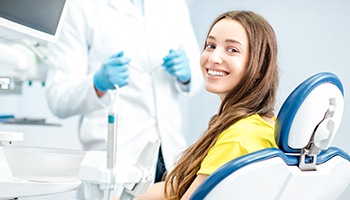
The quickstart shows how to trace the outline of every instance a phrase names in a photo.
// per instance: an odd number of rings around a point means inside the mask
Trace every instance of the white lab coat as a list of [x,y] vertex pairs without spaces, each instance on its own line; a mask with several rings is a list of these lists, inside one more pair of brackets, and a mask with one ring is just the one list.
[[[111,92],[99,99],[94,91],[93,80],[93,75],[108,57],[123,50],[124,56],[131,59],[130,64],[144,71],[150,71],[163,63],[162,58],[167,55],[170,49],[176,49],[182,45],[190,60],[191,70],[191,87],[189,95],[196,93],[202,86],[202,79],[199,64],[199,49],[191,23],[185,0],[144,0],[144,18],[136,7],[128,0],[72,0],[66,16],[66,22],[62,28],[58,42],[48,45],[48,57],[53,66],[48,72],[46,97],[50,108],[54,114],[61,118],[77,115],[81,115],[79,135],[85,150],[106,149],[107,127],[107,113],[113,93]],[[179,154],[188,145],[182,132],[182,122],[179,101],[181,93],[176,86],[177,81],[161,67],[153,73],[150,79],[130,68],[130,83],[120,89],[120,97],[118,105],[118,138],[117,161],[125,160],[134,161],[147,142],[160,138],[166,167],[169,171]]]

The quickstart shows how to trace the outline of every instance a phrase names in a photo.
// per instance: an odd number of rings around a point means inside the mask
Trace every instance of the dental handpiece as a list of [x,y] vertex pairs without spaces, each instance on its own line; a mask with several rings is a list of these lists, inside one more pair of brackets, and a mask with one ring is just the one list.
[[116,162],[116,158],[115,157],[116,151],[117,127],[117,115],[114,113],[109,113],[108,116],[108,135],[107,154],[107,168],[111,170],[115,167]]
[[116,165],[117,144],[117,131],[118,115],[117,110],[119,95],[119,86],[115,84],[116,90],[115,96],[114,98],[109,109],[108,114],[108,129],[107,150],[107,169],[111,171],[111,182],[114,183],[114,169]]

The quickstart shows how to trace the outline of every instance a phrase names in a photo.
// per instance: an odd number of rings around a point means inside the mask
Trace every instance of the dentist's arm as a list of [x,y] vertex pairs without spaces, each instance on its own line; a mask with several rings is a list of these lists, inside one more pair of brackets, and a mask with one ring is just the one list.
[[125,52],[121,52],[117,54],[112,56],[105,61],[102,65],[100,69],[96,72],[93,79],[96,92],[99,97],[103,96],[106,91],[109,90],[113,90],[115,89],[115,85],[117,85],[121,88],[129,83],[129,79],[128,64],[131,60],[128,58],[123,57]]
[[191,75],[191,71],[190,67],[189,60],[185,51],[183,50],[178,50],[176,51],[171,49],[168,55],[163,58],[164,62],[163,65],[168,73],[175,77],[180,84],[181,90],[185,92],[189,92],[190,88]]

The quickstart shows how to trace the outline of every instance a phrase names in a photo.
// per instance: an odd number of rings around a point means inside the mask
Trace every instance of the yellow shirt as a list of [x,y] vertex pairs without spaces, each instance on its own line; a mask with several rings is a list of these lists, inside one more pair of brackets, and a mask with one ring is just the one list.
[[[209,151],[206,157],[205,157],[197,174],[202,174],[209,175],[228,162],[243,155],[257,151],[266,148],[275,147],[277,148],[274,135],[274,125],[268,122],[261,118],[257,113],[246,118],[240,120],[236,123],[230,126],[228,129],[221,133],[213,147]],[[276,118],[273,119],[276,121]]]

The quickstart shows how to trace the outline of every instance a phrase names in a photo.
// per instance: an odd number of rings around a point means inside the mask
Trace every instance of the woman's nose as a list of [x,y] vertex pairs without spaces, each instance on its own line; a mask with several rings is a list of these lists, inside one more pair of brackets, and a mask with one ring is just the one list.
[[209,57],[209,62],[212,64],[221,64],[222,62],[222,54],[220,50],[221,49],[215,49],[211,54]]

